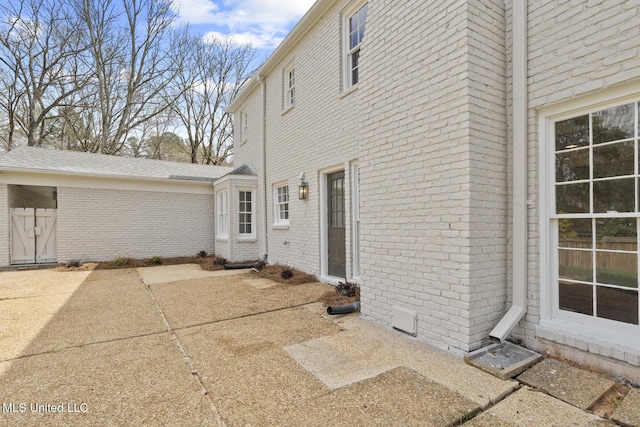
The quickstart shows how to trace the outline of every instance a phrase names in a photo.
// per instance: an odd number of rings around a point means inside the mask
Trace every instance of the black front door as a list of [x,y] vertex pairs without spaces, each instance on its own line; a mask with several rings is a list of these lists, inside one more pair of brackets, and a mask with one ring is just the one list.
[[346,278],[346,258],[345,235],[345,209],[344,186],[344,171],[327,175],[327,216],[327,225],[328,234],[327,238],[328,256],[328,274],[331,276]]

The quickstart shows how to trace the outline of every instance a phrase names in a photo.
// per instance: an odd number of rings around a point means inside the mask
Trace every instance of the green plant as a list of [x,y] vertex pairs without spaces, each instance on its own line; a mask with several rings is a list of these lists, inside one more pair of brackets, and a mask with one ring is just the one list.
[[125,259],[121,257],[117,257],[112,261],[113,265],[114,265],[119,267],[124,265],[125,263]]
[[154,265],[161,265],[163,262],[161,257],[157,256],[153,256],[151,259],[151,263]]

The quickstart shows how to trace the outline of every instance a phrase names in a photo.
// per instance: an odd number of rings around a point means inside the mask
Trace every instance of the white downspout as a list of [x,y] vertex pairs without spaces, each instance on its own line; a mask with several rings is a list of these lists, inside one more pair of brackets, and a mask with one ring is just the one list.
[[526,313],[527,303],[527,158],[527,51],[527,0],[513,0],[513,12],[512,27],[513,39],[512,60],[513,76],[512,80],[513,92],[513,143],[512,180],[513,184],[512,217],[512,307],[488,335],[503,342]]
[[263,260],[267,262],[268,250],[268,238],[269,240],[268,232],[267,203],[267,173],[266,169],[267,165],[266,157],[267,135],[266,137],[267,125],[266,106],[267,102],[266,95],[267,97],[266,90],[267,91],[265,78],[261,75],[258,75],[258,80],[261,84],[262,99],[261,106],[262,112],[261,116],[262,124],[262,168],[263,192],[264,240],[264,247]]

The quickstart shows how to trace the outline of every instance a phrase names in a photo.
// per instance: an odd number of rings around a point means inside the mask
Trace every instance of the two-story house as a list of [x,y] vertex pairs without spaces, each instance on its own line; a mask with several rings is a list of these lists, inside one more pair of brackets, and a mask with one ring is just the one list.
[[318,0],[229,106],[235,117],[235,162],[240,168],[216,182],[216,252],[234,260],[268,256],[269,262],[294,266],[331,283],[347,280],[360,283],[362,316],[401,329],[437,346],[461,353],[476,350],[490,336],[499,340],[516,337],[529,346],[636,376],[640,362],[639,268],[640,190],[639,115],[640,79],[640,2],[616,0],[573,1],[451,0]]

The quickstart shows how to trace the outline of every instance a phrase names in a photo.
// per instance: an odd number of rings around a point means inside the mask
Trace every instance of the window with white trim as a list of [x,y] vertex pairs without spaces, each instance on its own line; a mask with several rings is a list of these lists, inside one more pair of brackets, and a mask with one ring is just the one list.
[[250,238],[255,237],[255,213],[254,209],[255,205],[254,200],[254,191],[245,191],[241,190],[238,194],[239,198],[238,213],[238,236],[242,238]]
[[248,138],[248,114],[245,112],[241,112],[240,115],[240,122],[241,142],[246,142]]
[[343,25],[344,29],[344,53],[345,51],[344,64],[345,71],[344,80],[345,90],[357,84],[359,80],[360,52],[362,43],[364,38],[366,18],[369,5],[365,4],[356,11],[345,16],[345,21]]
[[639,312],[640,299],[638,291],[640,210],[639,105],[640,98],[625,102],[603,106],[564,117],[558,117],[551,122],[549,135],[553,138],[554,172],[550,166],[549,172],[554,174],[551,205],[550,234],[552,257],[556,262],[552,272],[552,286],[554,310],[562,316],[578,316],[589,324],[605,325],[611,321],[629,325],[640,325]]
[[217,207],[217,238],[228,238],[228,200],[227,191],[217,193]]
[[295,102],[296,88],[296,71],[295,66],[290,66],[285,69],[284,76],[284,86],[285,90],[284,97],[284,108],[288,109],[294,106]]
[[274,225],[289,225],[289,194],[287,185],[278,185],[274,187]]

